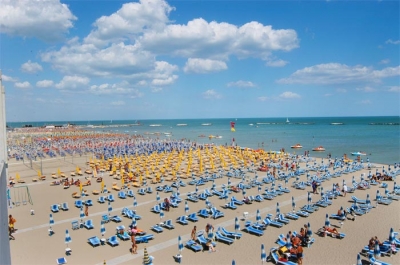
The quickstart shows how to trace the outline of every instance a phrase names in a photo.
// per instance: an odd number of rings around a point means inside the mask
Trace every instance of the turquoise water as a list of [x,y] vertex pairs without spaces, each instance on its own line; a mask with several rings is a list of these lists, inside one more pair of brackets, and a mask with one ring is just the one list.
[[[400,162],[400,116],[392,117],[314,117],[294,118],[288,117],[290,123],[286,122],[287,117],[281,118],[199,119],[154,120],[126,121],[117,120],[97,121],[71,121],[71,123],[84,127],[90,130],[119,132],[133,134],[142,134],[152,138],[167,139],[186,139],[203,143],[213,143],[217,145],[231,145],[233,137],[238,146],[253,148],[262,148],[266,150],[279,150],[283,148],[287,151],[303,154],[305,150],[310,150],[310,155],[318,157],[325,157],[330,154],[334,157],[341,157],[344,153],[351,157],[350,152],[362,151],[366,153],[371,162],[392,164]],[[16,128],[28,124],[35,126],[40,126],[52,124],[61,125],[67,122],[54,122],[7,123],[8,126]],[[310,149],[321,145],[325,148],[326,152],[314,152]],[[230,121],[235,122],[236,133],[230,131]],[[302,145],[302,149],[292,149],[289,147],[298,143]],[[223,137],[208,139],[209,135],[219,136]],[[186,126],[177,126],[177,124],[186,124]],[[207,137],[197,137],[203,134]],[[201,124],[212,124],[207,126]],[[341,125],[332,125],[334,123]]]

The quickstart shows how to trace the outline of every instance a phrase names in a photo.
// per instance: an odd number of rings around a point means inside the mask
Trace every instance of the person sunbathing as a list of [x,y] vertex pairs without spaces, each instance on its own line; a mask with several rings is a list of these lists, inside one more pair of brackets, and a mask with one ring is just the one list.
[[216,251],[213,245],[211,240],[208,240],[208,242],[206,244],[207,247],[208,245],[209,251],[216,252]]
[[340,234],[336,228],[332,228],[327,226],[325,226],[323,227],[325,231],[330,233],[333,234],[338,235]]
[[60,185],[61,183],[61,182],[57,180],[58,181],[55,181],[51,182],[52,187],[53,186],[56,185]]
[[293,246],[297,246],[301,244],[301,239],[299,237],[295,236],[293,236],[291,240],[291,242]]
[[375,246],[375,241],[374,237],[370,237],[372,238],[369,240],[368,248],[371,250],[373,250]]

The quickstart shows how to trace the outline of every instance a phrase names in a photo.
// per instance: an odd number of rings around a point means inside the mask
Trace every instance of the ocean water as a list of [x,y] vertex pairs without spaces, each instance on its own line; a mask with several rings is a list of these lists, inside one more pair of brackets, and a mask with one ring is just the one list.
[[[232,145],[233,139],[237,145],[256,149],[261,148],[265,150],[279,150],[283,148],[291,153],[302,154],[308,150],[311,156],[320,157],[327,157],[329,153],[333,157],[342,157],[344,153],[351,157],[351,152],[363,151],[367,154],[363,159],[369,158],[371,162],[379,163],[392,164],[400,162],[400,116],[391,116],[389,117],[319,117],[287,118],[272,118],[243,118],[204,119],[134,120],[73,121],[69,122],[89,130],[118,132],[122,133],[146,135],[148,137],[156,139],[186,139],[203,143],[213,143],[217,145]],[[57,122],[6,123],[9,127],[19,128],[26,124],[30,124],[34,126],[55,125],[67,124],[61,121]],[[312,147],[322,146],[327,150],[324,152],[313,152]],[[289,147],[298,143],[304,147],[300,149],[293,149]],[[235,133],[230,130],[230,122],[235,122]],[[219,138],[209,138],[210,135],[221,137]]]

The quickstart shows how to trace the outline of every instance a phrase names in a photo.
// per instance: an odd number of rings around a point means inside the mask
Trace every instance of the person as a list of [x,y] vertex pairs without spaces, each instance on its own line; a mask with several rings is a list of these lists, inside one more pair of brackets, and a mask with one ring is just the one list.
[[375,241],[374,237],[370,237],[372,238],[369,240],[368,248],[371,250],[373,250],[375,246]]
[[167,198],[165,198],[164,201],[165,210],[168,211],[169,211],[170,205],[169,199]]
[[327,232],[337,235],[339,235],[339,233],[337,229],[335,228],[331,228],[327,226],[324,226],[324,230]]
[[11,234],[14,232],[12,227],[10,225],[8,226],[9,238],[12,238],[10,239],[15,240],[15,237]]
[[88,205],[85,205],[85,211],[84,209],[85,216],[88,216],[88,209],[89,209]]
[[131,253],[133,254],[137,254],[137,246],[135,236],[136,235],[132,233],[131,236],[131,240],[132,246]]
[[303,253],[303,249],[301,245],[296,246],[295,247],[297,250],[297,263],[300,265],[302,265]]
[[312,184],[313,194],[316,194],[317,190],[317,186],[316,181],[313,181]]
[[197,232],[196,231],[197,227],[195,225],[194,228],[192,230],[191,235],[191,239],[195,241],[197,239],[196,236],[197,238],[196,234]]
[[343,190],[342,188],[343,194],[343,196],[346,197],[347,191],[347,186],[344,182],[343,186]]
[[297,246],[301,244],[301,241],[299,237],[295,236],[293,236],[291,240],[291,242],[293,246]]
[[212,232],[214,229],[214,227],[209,223],[207,223],[205,230],[206,233]]
[[243,203],[250,204],[250,201],[248,196],[245,196],[243,200],[245,202]]
[[208,240],[206,244],[207,247],[208,245],[209,251],[216,252],[216,250],[212,243],[212,240]]
[[339,209],[337,215],[340,216],[345,216],[345,211],[341,209]]
[[15,230],[15,224],[16,220],[10,213],[9,218],[9,227],[12,231],[14,234]]
[[280,248],[278,251],[278,261],[287,262],[288,260],[286,256],[282,250]]
[[378,244],[380,246],[384,245],[383,244],[378,238],[377,236],[374,237],[375,243],[376,244]]

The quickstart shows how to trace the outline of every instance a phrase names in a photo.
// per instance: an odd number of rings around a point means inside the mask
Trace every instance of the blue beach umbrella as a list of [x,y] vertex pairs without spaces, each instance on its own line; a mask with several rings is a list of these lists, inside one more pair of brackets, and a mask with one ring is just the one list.
[[374,255],[376,258],[380,256],[381,254],[381,253],[378,241],[375,242]]
[[396,185],[397,187],[396,182],[394,182],[393,189],[393,194],[397,193],[396,192]]
[[198,193],[198,185],[196,185],[195,188],[195,192]]
[[275,181],[273,181],[271,185],[271,188],[274,189],[275,187]]
[[160,220],[164,217],[164,213],[163,210],[160,210]]
[[261,217],[259,209],[257,209],[256,216],[256,221],[258,221],[256,222],[261,221]]
[[185,213],[187,213],[189,212],[189,206],[187,201],[185,201],[185,209],[184,207]]
[[292,205],[293,211],[295,211],[296,205],[293,195],[292,198]]
[[370,198],[369,194],[367,194],[366,199],[366,204],[369,205],[371,204]]
[[326,214],[325,225],[325,226],[330,227],[330,222],[328,214]]
[[362,265],[361,257],[359,253],[357,255],[357,261],[356,265]]
[[159,204],[160,202],[160,196],[158,190],[156,194],[156,199]]
[[68,244],[72,242],[72,240],[68,231],[68,228],[66,231],[65,238],[65,242],[67,246],[68,249]]
[[247,195],[246,194],[246,189],[243,189],[242,192],[243,196]]
[[260,193],[262,189],[261,185],[258,185],[258,193]]
[[286,187],[288,182],[288,178],[285,178],[285,187]]
[[133,201],[133,205],[136,209],[137,205],[137,202],[136,197],[134,197]]
[[266,254],[264,246],[264,244],[261,244],[261,258],[262,264],[265,260],[266,262]]
[[381,198],[380,192],[381,191],[377,190],[376,197],[376,201],[379,201]]
[[312,236],[312,232],[309,221],[307,224],[307,234],[310,238]]
[[393,228],[390,228],[390,231],[388,241],[392,244],[394,240],[395,239],[394,234]]
[[235,217],[235,227],[234,227],[236,232],[240,230],[240,226],[239,221],[237,217]]
[[50,214],[50,221],[49,219],[50,230],[52,227],[53,224],[54,226],[54,220],[52,214]]
[[135,218],[133,218],[131,224],[132,228],[133,227],[137,226],[137,222]]
[[178,250],[181,255],[182,249],[183,251],[183,246],[181,237],[179,234],[178,239]]
[[276,215],[278,216],[281,212],[280,211],[279,202],[277,202],[276,207]]
[[80,209],[80,214],[81,222],[83,222],[83,220],[85,217],[84,211],[82,206]]
[[228,178],[228,186],[232,185],[231,184],[231,180],[229,176]]
[[109,216],[112,211],[112,208],[110,200],[108,203],[108,210]]
[[101,226],[100,231],[101,235],[104,236],[106,231],[106,229],[104,223],[105,222],[101,222]]
[[307,197],[308,204],[311,204],[312,200],[310,191],[309,193],[308,191],[308,199]]
[[236,264],[235,260],[232,260],[232,265],[236,265]]

